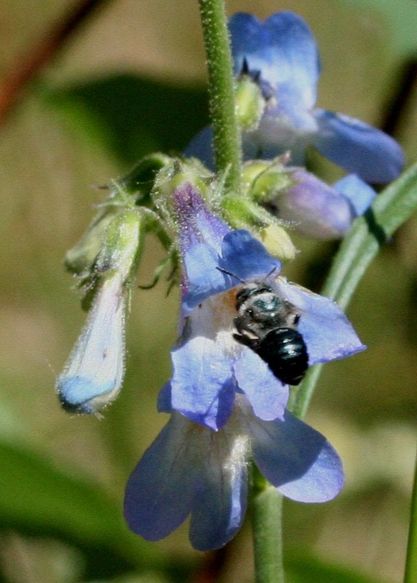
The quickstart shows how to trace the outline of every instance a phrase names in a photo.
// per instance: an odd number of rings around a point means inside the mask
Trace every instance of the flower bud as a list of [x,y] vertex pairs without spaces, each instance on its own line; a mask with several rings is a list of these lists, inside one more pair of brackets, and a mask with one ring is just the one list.
[[267,202],[275,197],[277,191],[287,188],[291,185],[291,178],[284,168],[287,161],[288,157],[284,155],[271,162],[259,160],[250,161],[244,166],[242,180],[249,196],[254,200],[261,203]]
[[104,244],[97,257],[94,267],[94,294],[86,323],[56,384],[59,399],[64,409],[70,412],[84,414],[95,414],[115,399],[121,389],[124,373],[125,347],[125,316],[128,288],[141,248],[142,233],[140,212],[135,210],[127,210],[114,217],[106,230]]
[[140,243],[142,217],[140,211],[135,209],[128,209],[118,214],[110,223],[105,234],[104,244],[97,257],[95,264],[95,272],[99,275],[108,271],[117,271],[124,284],[128,279],[132,269],[135,265]]
[[237,80],[235,98],[235,109],[238,122],[243,130],[248,131],[252,131],[257,129],[265,108],[265,100],[258,84],[248,75],[243,75]]
[[289,261],[294,259],[297,253],[297,250],[286,230],[277,224],[272,224],[260,230],[259,236],[261,241],[269,252],[283,261]]
[[87,275],[91,270],[95,260],[103,244],[105,234],[108,227],[115,215],[116,209],[110,206],[100,210],[102,211],[95,217],[82,237],[73,248],[67,251],[64,261],[66,269],[75,275],[83,277]]
[[277,216],[284,220],[293,222],[296,231],[302,235],[324,240],[341,238],[349,229],[355,217],[353,206],[348,198],[336,189],[329,186],[310,173],[300,168],[290,169],[292,182],[291,186],[278,192],[273,202]]

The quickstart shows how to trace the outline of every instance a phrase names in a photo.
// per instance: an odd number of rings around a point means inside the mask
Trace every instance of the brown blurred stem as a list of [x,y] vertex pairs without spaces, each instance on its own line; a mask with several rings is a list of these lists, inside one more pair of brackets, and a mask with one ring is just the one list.
[[228,552],[228,547],[223,547],[223,548],[207,553],[200,567],[196,572],[191,581],[193,583],[217,583],[224,569]]
[[7,116],[18,101],[27,85],[44,69],[63,47],[76,30],[99,8],[109,0],[79,0],[67,12],[58,23],[54,24],[38,43],[27,52],[13,67],[0,86],[0,124],[4,123]]

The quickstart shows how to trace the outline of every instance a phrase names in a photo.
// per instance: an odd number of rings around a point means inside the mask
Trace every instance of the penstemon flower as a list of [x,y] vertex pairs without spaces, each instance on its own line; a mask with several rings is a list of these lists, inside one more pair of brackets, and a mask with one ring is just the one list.
[[268,201],[267,208],[276,216],[291,223],[295,231],[305,236],[324,240],[342,238],[351,227],[353,220],[366,212],[376,195],[375,191],[367,184],[355,175],[348,175],[330,186],[319,179],[313,174],[308,172],[301,168],[288,169],[291,185],[281,190],[272,198]]
[[376,192],[366,183],[354,174],[348,175],[329,186],[311,173],[300,167],[284,166],[288,156],[283,156],[271,161],[257,160],[245,162],[243,176],[245,196],[260,205],[275,217],[286,222],[297,233],[318,239],[335,239],[343,237],[351,226],[354,219],[365,213],[376,196]]
[[[336,452],[322,435],[286,411],[280,419],[264,421],[254,416],[247,399],[238,394],[232,414],[224,427],[218,433],[202,427],[174,412],[166,426],[146,452],[129,478],[125,498],[125,517],[131,529],[148,540],[158,540],[167,536],[191,514],[190,539],[194,548],[203,551],[222,547],[234,536],[242,524],[246,512],[248,481],[248,464],[252,458],[262,474],[285,496],[293,500],[309,503],[325,502],[335,497],[343,486],[344,478],[342,464]],[[164,403],[165,410],[169,410],[169,403]]]
[[280,265],[250,233],[244,230],[232,230],[208,208],[197,190],[187,182],[173,193],[173,204],[182,261],[181,339],[172,352],[173,378],[161,390],[158,410],[172,413],[171,419],[135,469],[127,486],[125,505],[126,518],[132,530],[150,540],[162,539],[183,522],[188,514],[192,514],[190,536],[193,546],[201,550],[221,547],[233,536],[242,523],[246,506],[248,460],[253,459],[266,478],[286,496],[303,502],[323,502],[334,497],[343,486],[343,473],[340,460],[325,438],[286,411],[289,387],[274,374],[265,361],[252,349],[237,342],[232,321],[236,316],[236,293],[251,281],[266,281],[277,297],[295,307],[300,315],[298,329],[306,344],[310,365],[348,356],[365,349],[339,307],[328,299],[292,284],[277,275]]
[[257,416],[265,421],[282,417],[288,398],[288,386],[274,375],[266,363],[252,349],[237,342],[234,336],[233,320],[236,316],[236,292],[243,282],[266,281],[275,294],[295,308],[300,315],[298,329],[307,347],[309,365],[346,357],[365,349],[344,314],[334,302],[288,282],[279,276],[280,262],[268,254],[263,245],[245,230],[232,230],[206,206],[197,190],[190,184],[184,184],[174,192],[173,196],[183,269],[180,340],[172,352],[173,374],[164,391],[169,392],[172,407],[193,421],[215,430],[224,426],[232,412],[236,394],[245,394]]
[[[315,40],[309,28],[301,18],[292,12],[275,13],[264,22],[249,14],[239,12],[229,20],[235,76],[250,77],[259,87],[265,103],[256,128],[242,133],[245,158],[271,158],[290,150],[292,163],[299,165],[304,164],[306,147],[313,146],[324,156],[348,171],[356,174],[368,183],[386,183],[396,178],[403,166],[403,153],[397,142],[383,132],[349,116],[315,107],[320,67],[319,55]],[[207,163],[211,164],[211,130],[207,127],[188,145],[187,154],[196,156]]]

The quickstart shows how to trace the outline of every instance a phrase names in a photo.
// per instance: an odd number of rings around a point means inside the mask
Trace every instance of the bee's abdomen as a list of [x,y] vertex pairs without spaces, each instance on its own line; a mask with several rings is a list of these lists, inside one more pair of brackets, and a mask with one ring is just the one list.
[[285,384],[296,385],[300,383],[306,373],[308,366],[308,355],[306,345],[302,336],[297,330],[289,328],[277,328],[269,332],[262,340],[256,352],[268,365],[275,376]]

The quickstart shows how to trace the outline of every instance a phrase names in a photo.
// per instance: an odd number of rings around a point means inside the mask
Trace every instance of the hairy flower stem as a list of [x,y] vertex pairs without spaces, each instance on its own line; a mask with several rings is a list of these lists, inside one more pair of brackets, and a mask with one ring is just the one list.
[[253,497],[253,513],[252,524],[254,544],[255,578],[256,583],[284,583],[285,580],[283,562],[282,533],[282,504],[283,500],[281,494],[272,486],[266,486],[268,487]]
[[406,561],[404,579],[404,583],[415,583],[417,580],[417,455],[416,457],[415,472],[411,504],[409,529]]
[[235,112],[234,85],[229,36],[224,4],[224,0],[199,0],[201,19],[207,59],[209,90],[210,112],[214,135],[214,149],[216,168],[219,173],[226,173],[225,185],[226,189],[238,193],[240,186],[241,162],[241,146],[240,133],[237,122]]
[[[365,215],[356,220],[350,232],[344,240],[336,256],[322,291],[323,295],[335,300],[344,310],[348,306],[355,291],[367,269],[382,247],[396,230],[413,214],[417,207],[417,164],[415,164],[380,194]],[[289,408],[298,417],[303,418],[306,413],[322,369],[322,365],[317,365],[309,371],[299,389],[293,393]]]

